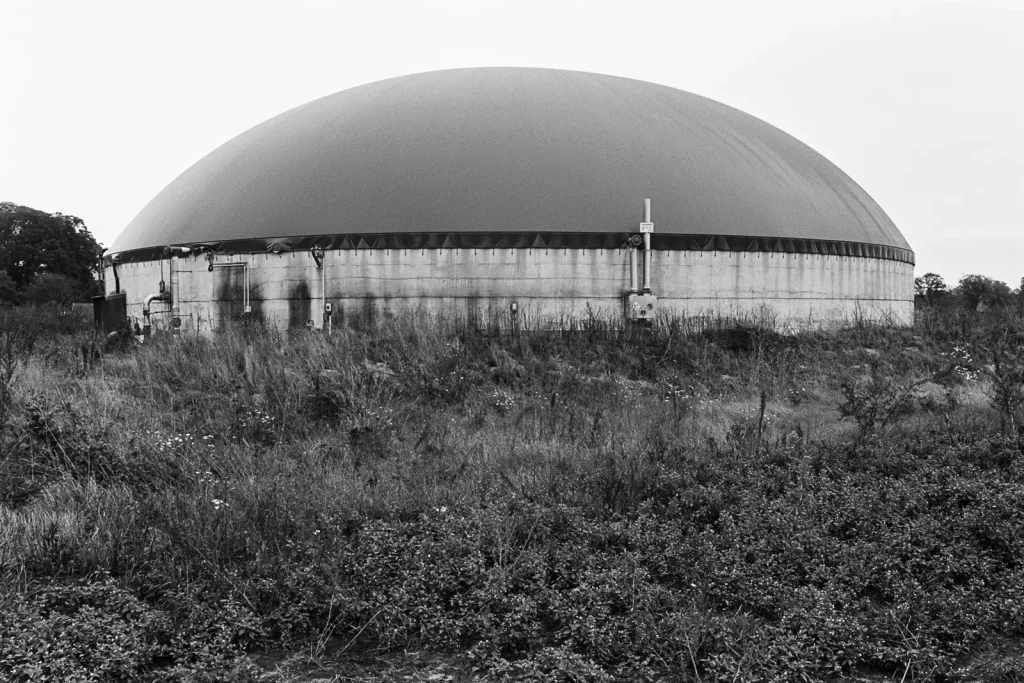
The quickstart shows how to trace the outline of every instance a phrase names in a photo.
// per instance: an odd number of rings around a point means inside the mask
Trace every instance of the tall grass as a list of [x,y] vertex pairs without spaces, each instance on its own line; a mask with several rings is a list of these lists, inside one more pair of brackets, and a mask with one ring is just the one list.
[[[455,653],[491,676],[594,679],[671,676],[759,678],[838,675],[865,666],[907,677],[950,675],[957,660],[989,636],[1019,634],[1024,619],[999,606],[1022,596],[1024,551],[1012,523],[1022,517],[1020,440],[1007,426],[1020,424],[1021,319],[1017,313],[930,312],[905,331],[858,323],[847,329],[780,334],[765,319],[668,318],[647,329],[596,316],[564,322],[388,318],[322,334],[244,328],[210,337],[156,335],[142,345],[116,349],[87,328],[61,322],[5,325],[0,350],[8,348],[0,464],[0,565],[6,606],[33,624],[46,623],[45,586],[110,581],[172,620],[159,637],[141,636],[145,676],[158,677],[161,655],[194,673],[204,667],[241,680],[252,672],[233,663],[246,648],[334,634],[350,651],[424,645]],[[926,520],[925,542],[903,523],[910,517]],[[963,637],[941,630],[943,618],[967,629]],[[979,606],[970,625],[965,590]],[[930,602],[929,591],[947,596],[946,608]],[[200,656],[204,639],[221,660]],[[880,555],[909,553],[894,565]]]

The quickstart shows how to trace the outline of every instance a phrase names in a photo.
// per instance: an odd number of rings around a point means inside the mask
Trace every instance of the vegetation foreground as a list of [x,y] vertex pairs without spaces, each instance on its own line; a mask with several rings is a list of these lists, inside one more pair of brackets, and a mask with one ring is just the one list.
[[24,306],[0,313],[0,679],[14,681],[276,681],[377,679],[587,681],[626,680],[1022,680],[1024,670],[1024,461],[1020,428],[1024,398],[1024,320],[1011,308],[972,313],[952,308],[925,310],[912,330],[888,330],[857,323],[839,331],[780,335],[734,320],[676,320],[646,331],[595,320],[557,331],[483,329],[454,321],[389,320],[322,335],[240,329],[208,339],[158,337],[113,349],[84,324]]

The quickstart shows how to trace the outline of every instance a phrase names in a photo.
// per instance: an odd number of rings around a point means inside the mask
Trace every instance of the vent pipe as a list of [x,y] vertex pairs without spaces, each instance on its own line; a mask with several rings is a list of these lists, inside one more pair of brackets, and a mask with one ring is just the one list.
[[630,267],[630,294],[636,294],[639,292],[638,265],[638,248],[640,244],[639,240],[636,235],[632,235],[627,242],[629,251]]
[[151,331],[150,312],[151,314],[151,304],[155,301],[167,302],[171,299],[166,291],[162,291],[156,294],[150,294],[144,299],[143,306],[143,314],[144,318],[143,335],[147,337],[150,335]]
[[643,235],[644,255],[644,269],[643,294],[651,294],[651,289],[652,254],[651,249],[651,234],[653,231],[653,224],[651,221],[651,202],[650,198],[644,198],[644,220],[640,227]]
[[180,333],[181,320],[180,315],[180,288],[178,280],[178,270],[176,267],[176,258],[186,256],[191,253],[191,249],[187,247],[168,246],[164,247],[164,254],[169,260],[170,297],[171,309],[171,319],[172,333],[176,335]]
[[119,276],[117,270],[118,265],[120,261],[120,254],[115,254],[111,256],[111,267],[115,282],[115,294],[120,294],[120,287]]

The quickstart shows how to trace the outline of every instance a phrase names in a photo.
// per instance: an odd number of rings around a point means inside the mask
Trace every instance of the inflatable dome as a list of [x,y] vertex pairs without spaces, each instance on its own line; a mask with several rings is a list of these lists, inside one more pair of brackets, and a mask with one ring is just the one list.
[[714,311],[732,315],[767,310],[780,319],[827,322],[863,316],[909,323],[913,301],[913,252],[894,224],[864,190],[828,160],[786,133],[734,108],[684,91],[631,79],[571,71],[519,68],[473,68],[408,75],[352,88],[292,109],[237,136],[190,167],[146,205],[112,244],[105,262],[107,295],[125,295],[129,315],[149,314],[170,325],[213,329],[248,316],[281,326],[330,327],[354,315],[407,310],[561,316],[602,310],[632,318]]

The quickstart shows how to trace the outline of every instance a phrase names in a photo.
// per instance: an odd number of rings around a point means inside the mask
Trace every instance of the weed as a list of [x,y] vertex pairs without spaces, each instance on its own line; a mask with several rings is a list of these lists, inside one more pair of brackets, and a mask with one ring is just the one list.
[[927,380],[906,381],[895,377],[877,361],[868,363],[869,373],[868,378],[846,379],[841,384],[842,400],[838,405],[839,412],[844,417],[852,418],[856,422],[857,432],[853,446],[855,448],[871,437],[902,418],[912,413],[918,387]]
[[1024,404],[1024,358],[1002,344],[992,351],[992,364],[988,370],[991,383],[990,396],[993,405],[999,413],[1003,434],[1017,435],[1020,422],[1019,414]]

